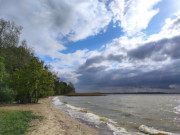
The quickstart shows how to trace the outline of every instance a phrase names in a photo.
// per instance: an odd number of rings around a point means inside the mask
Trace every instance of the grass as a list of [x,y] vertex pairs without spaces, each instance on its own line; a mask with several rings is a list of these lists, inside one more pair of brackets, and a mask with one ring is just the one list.
[[24,135],[26,131],[27,133],[29,126],[30,128],[30,122],[35,119],[42,119],[42,117],[41,116],[37,116],[33,115],[34,114],[30,111],[26,111],[12,110],[8,111],[10,110],[1,110],[0,113],[0,135]]

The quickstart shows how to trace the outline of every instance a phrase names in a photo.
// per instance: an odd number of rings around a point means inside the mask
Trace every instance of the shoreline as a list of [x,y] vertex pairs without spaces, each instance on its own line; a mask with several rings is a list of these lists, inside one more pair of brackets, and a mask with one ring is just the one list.
[[98,135],[98,132],[94,129],[83,124],[71,117],[66,113],[55,107],[52,103],[52,98],[54,97],[48,97],[50,98],[41,99],[38,104],[16,104],[5,106],[0,106],[0,110],[28,110],[33,111],[34,114],[37,115],[45,117],[41,120],[33,120],[31,123],[32,126],[26,134],[27,135],[36,135],[34,134],[43,135],[87,135]]

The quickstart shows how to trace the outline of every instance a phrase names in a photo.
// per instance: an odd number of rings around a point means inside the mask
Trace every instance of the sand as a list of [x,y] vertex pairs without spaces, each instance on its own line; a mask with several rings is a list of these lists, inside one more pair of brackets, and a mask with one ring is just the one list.
[[39,104],[35,104],[17,105],[19,104],[6,106],[1,105],[0,108],[0,110],[4,109],[13,110],[30,110],[34,112],[34,114],[39,115],[45,117],[41,120],[35,120],[31,122],[32,128],[30,128],[30,131],[25,135],[95,135],[99,134],[93,129],[87,126],[82,124],[64,112],[54,106],[51,101],[52,99],[52,97],[48,98],[39,100]]

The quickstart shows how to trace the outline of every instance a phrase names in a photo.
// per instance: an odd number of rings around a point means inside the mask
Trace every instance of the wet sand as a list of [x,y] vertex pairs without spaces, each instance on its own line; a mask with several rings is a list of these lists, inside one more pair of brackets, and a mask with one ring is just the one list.
[[35,120],[31,122],[32,128],[28,129],[31,130],[25,135],[98,135],[97,131],[87,126],[82,124],[64,112],[56,108],[52,103],[52,97],[49,98],[41,99],[38,104],[27,104],[23,105],[15,104],[6,106],[0,105],[0,110],[24,110],[30,110],[34,112],[34,114],[39,115],[45,117],[41,120]]

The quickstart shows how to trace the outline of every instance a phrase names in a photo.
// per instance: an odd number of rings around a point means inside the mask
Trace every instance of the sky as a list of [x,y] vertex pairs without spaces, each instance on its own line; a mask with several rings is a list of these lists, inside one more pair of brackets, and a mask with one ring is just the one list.
[[53,71],[57,72],[62,81],[72,82],[75,86],[77,92],[132,92],[145,91],[180,92],[180,8],[180,0],[0,0],[0,17],[6,20],[13,21],[18,25],[21,25],[23,28],[21,36],[21,40],[27,40],[28,46],[34,49],[36,55],[46,63],[52,65]]

